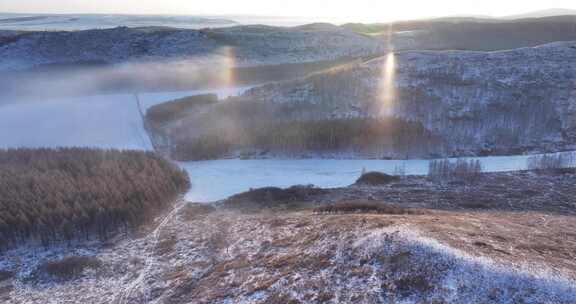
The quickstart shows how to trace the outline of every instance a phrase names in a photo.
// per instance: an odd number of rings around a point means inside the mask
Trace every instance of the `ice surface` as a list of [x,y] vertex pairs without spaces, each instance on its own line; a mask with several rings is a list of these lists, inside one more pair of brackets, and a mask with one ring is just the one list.
[[[127,149],[151,149],[151,145],[143,126],[134,95],[128,94],[104,95],[14,103],[0,106],[0,148],[76,146]],[[177,98],[198,94],[211,93],[216,93],[223,97],[236,94],[244,88],[235,88],[231,89],[151,93],[139,94],[144,110],[150,106]]]
[[[232,159],[226,160],[188,162],[180,163],[190,175],[192,187],[186,198],[190,201],[197,202],[206,202],[220,200],[249,189],[269,186],[286,187],[299,184],[304,185],[312,184],[321,187],[326,188],[347,186],[354,183],[364,169],[368,171],[378,171],[393,174],[398,166],[405,166],[405,174],[418,175],[425,175],[428,171],[429,160],[377,160],[315,159],[281,160],[277,159],[255,160],[246,160]],[[485,172],[503,172],[527,169],[527,155],[513,156],[483,157],[478,158],[481,162]]]
[[[126,149],[151,149],[151,145],[142,123],[134,96],[129,94],[118,94],[47,100],[34,102],[16,103],[0,106],[0,148],[77,146]],[[279,159],[247,160],[232,159],[181,163],[190,175],[193,186],[186,198],[191,201],[206,202],[223,199],[231,195],[254,188],[270,186],[286,187],[298,184],[312,184],[322,187],[338,187],[350,185],[358,178],[363,169],[393,173],[398,166],[405,166],[406,174],[426,174],[428,169],[428,160],[391,160],[295,159],[283,160]],[[233,88],[229,89],[153,93],[139,94],[144,108],[173,99],[197,94],[216,93],[221,97],[238,94],[246,88]],[[490,157],[480,158],[485,172],[511,171],[525,169],[528,156]]]

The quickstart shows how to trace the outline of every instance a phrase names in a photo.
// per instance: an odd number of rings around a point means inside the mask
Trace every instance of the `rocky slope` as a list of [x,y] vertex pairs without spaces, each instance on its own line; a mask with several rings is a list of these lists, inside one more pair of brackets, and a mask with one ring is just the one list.
[[245,66],[305,62],[371,55],[382,52],[383,45],[379,40],[336,26],[325,24],[314,24],[298,27],[241,26],[218,29],[192,30],[154,27],[138,28],[119,27],[112,29],[63,32],[20,32],[10,34],[9,30],[0,35],[0,70],[18,70],[47,65],[94,64],[110,64],[130,62],[141,62],[190,61],[195,64],[212,64],[227,61],[233,66]]

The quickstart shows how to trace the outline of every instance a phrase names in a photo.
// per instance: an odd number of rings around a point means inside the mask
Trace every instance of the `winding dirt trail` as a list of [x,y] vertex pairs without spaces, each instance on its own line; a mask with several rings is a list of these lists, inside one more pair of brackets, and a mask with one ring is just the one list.
[[[173,207],[171,211],[159,219],[160,221],[154,230],[149,233],[144,239],[148,239],[149,241],[147,246],[151,246],[151,250],[146,250],[147,254],[144,256],[145,266],[140,271],[135,279],[129,283],[127,287],[120,290],[112,303],[117,304],[127,304],[136,293],[141,292],[146,298],[146,292],[143,291],[146,277],[155,264],[155,260],[154,249],[158,243],[160,235],[163,229],[185,205],[186,203],[183,199],[179,199]],[[145,298],[144,304],[148,302]]]

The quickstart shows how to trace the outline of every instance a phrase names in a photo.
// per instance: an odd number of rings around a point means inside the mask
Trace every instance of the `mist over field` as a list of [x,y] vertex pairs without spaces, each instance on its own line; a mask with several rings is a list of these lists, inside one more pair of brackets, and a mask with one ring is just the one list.
[[256,0],[224,4],[219,0],[204,4],[170,0],[161,3],[121,1],[24,3],[8,0],[0,15],[0,303],[157,303],[529,303],[570,304],[576,302],[576,233],[576,12],[571,2],[549,1],[567,9],[549,9],[527,2],[523,7],[492,1],[463,5],[451,0],[415,4],[330,3],[297,1],[271,6]]

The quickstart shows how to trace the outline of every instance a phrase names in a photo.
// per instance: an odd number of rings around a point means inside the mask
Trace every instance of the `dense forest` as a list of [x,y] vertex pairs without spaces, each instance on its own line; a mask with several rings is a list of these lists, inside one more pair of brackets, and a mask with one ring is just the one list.
[[171,204],[178,196],[189,188],[190,184],[187,174],[175,165],[150,152],[107,150],[80,148],[64,148],[60,149],[22,149],[0,150],[0,250],[28,241],[37,241],[46,246],[55,241],[67,241],[80,238],[94,238],[105,239],[118,232],[127,231],[146,221]]
[[187,112],[198,106],[208,105],[218,102],[218,96],[214,94],[205,94],[203,95],[199,95],[182,98],[167,102],[152,106],[146,112],[146,120],[152,123],[161,124],[175,120],[186,115]]
[[289,156],[296,156],[303,153],[351,153],[368,157],[379,158],[400,155],[419,155],[431,151],[433,146],[439,144],[437,139],[418,123],[392,118],[336,118],[334,119],[293,121],[280,122],[245,120],[234,125],[233,130],[224,123],[219,127],[203,128],[204,132],[197,136],[181,137],[174,143],[173,158],[180,160],[193,160],[219,158],[235,152],[257,151]]

